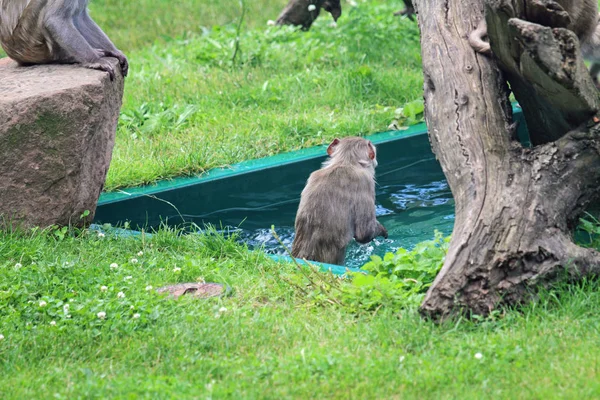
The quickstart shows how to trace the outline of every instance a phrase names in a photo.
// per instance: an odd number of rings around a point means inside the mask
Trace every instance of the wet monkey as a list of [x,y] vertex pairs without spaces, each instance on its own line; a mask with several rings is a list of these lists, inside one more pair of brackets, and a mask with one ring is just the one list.
[[336,139],[329,145],[327,152],[330,157],[321,168],[311,174],[302,193],[295,221],[295,237],[292,247],[292,255],[297,258],[340,265],[344,265],[346,247],[353,238],[360,243],[367,243],[377,236],[388,237],[387,230],[376,220],[375,205],[375,185],[376,149],[370,141],[359,137],[349,137],[340,140]]
[[113,80],[115,72],[109,60],[103,57],[113,57],[118,59],[123,76],[127,76],[128,64],[126,56],[118,50],[97,24],[90,17],[87,10],[88,0],[0,0],[0,44],[10,58],[22,65],[61,63],[69,64],[76,63],[88,68],[106,71]]

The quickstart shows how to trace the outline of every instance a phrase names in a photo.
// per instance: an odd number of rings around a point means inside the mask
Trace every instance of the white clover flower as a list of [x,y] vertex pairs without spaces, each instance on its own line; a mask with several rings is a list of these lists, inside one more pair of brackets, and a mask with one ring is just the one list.
[[22,264],[20,263],[16,263],[14,267],[17,268],[17,269],[22,267]]
[[51,327],[52,326],[56,326],[56,320],[55,322],[54,320],[50,322]]
[[124,298],[125,296],[125,295],[122,291],[118,293],[117,296],[119,298]]
[[105,236],[105,234],[101,232],[98,232],[97,236],[99,237],[97,238],[104,238]]
[[101,311],[103,312],[98,312],[97,315],[98,318],[101,319],[105,319],[106,315],[106,312]]
[[119,267],[117,263],[111,263],[110,266],[111,269],[117,269]]
[[267,22],[267,26],[275,26],[276,22],[272,20],[268,20]]
[[316,6],[313,4],[309,4],[308,7],[308,11],[311,12],[316,10]]
[[70,319],[71,317],[71,315],[69,314],[65,316],[67,317],[65,318]]
[[481,352],[480,354],[479,352],[475,354],[475,358],[478,359],[482,359],[483,356]]
[[138,257],[144,256],[142,255],[144,254],[143,251],[139,251],[137,254]]
[[124,279],[125,281],[133,279],[132,278],[132,276],[126,276]]
[[135,308],[134,305],[131,305],[130,308],[132,310]]
[[104,292],[108,290],[108,287],[106,286],[101,286],[100,289],[103,293]]
[[181,270],[181,268],[179,267],[174,267],[173,272],[180,272]]
[[135,313],[133,316],[134,319],[138,319],[140,318],[140,314],[139,313]]
[[154,288],[150,285],[149,285],[147,286],[146,286],[145,290],[148,291],[152,290]]
[[39,304],[40,307],[44,307],[48,304],[44,301],[40,301]]
[[227,308],[223,307],[222,307],[218,309],[219,313],[222,313],[227,312]]
[[138,259],[134,258],[133,258],[129,261],[133,264],[134,264],[138,263]]
[[70,308],[69,304],[66,304],[63,306],[63,310],[64,314],[68,314]]
[[4,335],[0,334],[0,340],[4,340],[5,336],[4,338]]

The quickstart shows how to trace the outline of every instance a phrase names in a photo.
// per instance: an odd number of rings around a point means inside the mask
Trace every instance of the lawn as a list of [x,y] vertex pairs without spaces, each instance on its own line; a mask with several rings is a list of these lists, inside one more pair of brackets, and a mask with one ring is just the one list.
[[[322,302],[286,283],[299,277],[291,265],[277,264],[258,252],[250,252],[228,240],[210,235],[177,236],[176,232],[164,230],[150,238],[113,239],[109,234],[100,238],[96,233],[72,234],[59,231],[36,232],[26,235],[0,234],[0,297],[2,304],[0,311],[0,397],[4,399],[45,398],[472,398],[594,398],[600,395],[598,339],[600,324],[596,311],[600,308],[600,287],[595,281],[540,294],[540,300],[519,310],[505,310],[483,321],[456,319],[439,326],[420,318],[412,301],[401,307],[382,306],[369,310],[356,310],[347,303],[338,306]],[[200,301],[186,298],[174,301],[146,289],[173,282],[194,281],[198,278],[230,284],[234,291],[230,297]]]
[[416,22],[392,16],[402,3],[373,0],[359,2],[356,8],[343,3],[344,13],[336,28],[329,26],[333,19],[324,13],[309,33],[289,28],[267,27],[267,19],[275,19],[286,2],[247,1],[248,7],[239,35],[238,51],[234,58],[238,23],[241,13],[239,1],[206,2],[190,1],[178,2],[176,8],[168,0],[147,0],[127,3],[104,0],[92,2],[92,14],[120,48],[126,51],[131,63],[113,157],[105,189],[110,191],[120,187],[143,184],[174,176],[196,174],[211,168],[328,142],[335,137],[373,133],[386,130],[393,119],[395,110],[408,102],[422,97],[422,73],[420,68],[419,37]]
[[[380,273],[341,281],[323,274],[300,274],[292,264],[281,264],[213,232],[186,235],[166,227],[150,236],[122,237],[63,228],[0,234],[0,399],[45,398],[203,398],[357,398],[599,398],[600,283],[592,281],[556,287],[539,293],[536,301],[516,309],[502,309],[487,318],[454,318],[440,325],[419,317],[417,306],[445,255],[443,241],[420,245],[415,251],[397,255],[394,262],[404,264],[398,275],[390,275],[385,260],[374,260],[372,267]],[[265,26],[268,19],[274,19],[286,1],[246,1],[248,9],[240,34],[239,51],[233,60],[237,24],[240,13],[239,1],[142,0],[135,2],[91,1],[93,16],[130,58],[131,66],[107,188],[113,189],[183,174],[198,174],[205,169],[326,142],[336,136],[372,133],[386,129],[398,107],[421,97],[422,84],[417,24],[391,15],[403,2],[359,1],[355,9],[343,1],[344,13],[336,29],[325,14],[309,33]],[[165,284],[199,280],[227,283],[233,290],[230,297],[205,300],[167,298],[153,290]],[[588,224],[590,232],[600,232],[598,225]]]

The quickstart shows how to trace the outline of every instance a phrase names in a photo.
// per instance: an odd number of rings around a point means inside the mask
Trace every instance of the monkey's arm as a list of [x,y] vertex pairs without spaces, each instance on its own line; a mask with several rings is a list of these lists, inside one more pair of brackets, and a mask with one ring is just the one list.
[[114,57],[118,59],[119,61],[123,76],[127,76],[128,72],[128,61],[124,53],[117,49],[116,47],[108,37],[102,30],[93,20],[85,10],[75,21],[75,25],[81,34],[91,46],[93,48],[100,51],[102,56]]
[[365,227],[361,230],[357,229],[355,235],[355,240],[359,243],[363,244],[367,243],[371,241],[376,237],[381,236],[387,239],[388,237],[388,233],[385,227],[375,220],[375,224],[369,228]]
[[387,230],[376,219],[375,205],[374,198],[375,200],[374,188],[370,188],[370,190],[364,190],[357,192],[358,194],[354,198],[355,203],[354,206],[354,237],[357,242],[362,243],[367,243],[379,236],[388,237]]
[[65,18],[55,17],[47,18],[46,27],[50,35],[60,49],[61,55],[59,61],[66,62],[80,63],[85,67],[104,71],[108,72],[112,81],[114,78],[114,71],[109,61],[101,58],[95,50],[90,45],[70,20],[65,21]]

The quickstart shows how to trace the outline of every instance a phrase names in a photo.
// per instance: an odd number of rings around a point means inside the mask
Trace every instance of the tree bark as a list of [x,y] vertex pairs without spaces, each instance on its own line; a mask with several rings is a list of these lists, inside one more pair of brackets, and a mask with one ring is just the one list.
[[342,12],[340,0],[290,0],[279,16],[276,22],[277,25],[288,25],[301,26],[303,30],[308,30],[319,15],[322,8],[326,11],[330,13],[335,21],[340,17]]
[[[483,16],[484,4],[483,0],[416,0],[416,6],[420,28],[424,82],[425,114],[432,147],[442,166],[456,202],[456,218],[450,246],[444,265],[427,294],[421,307],[422,314],[439,318],[464,310],[484,315],[502,304],[517,304],[529,299],[538,285],[546,285],[565,273],[574,278],[600,272],[600,256],[598,252],[575,245],[571,239],[578,216],[600,192],[600,128],[591,121],[599,108],[598,97],[580,54],[578,40],[573,33],[561,27],[564,23],[545,7],[532,7],[530,3],[549,3],[544,0],[491,0],[485,3],[490,43],[495,56],[491,58],[475,53],[466,38]],[[523,110],[534,148],[525,148],[517,140],[509,101],[507,79]],[[525,1],[535,13],[525,14]]]

